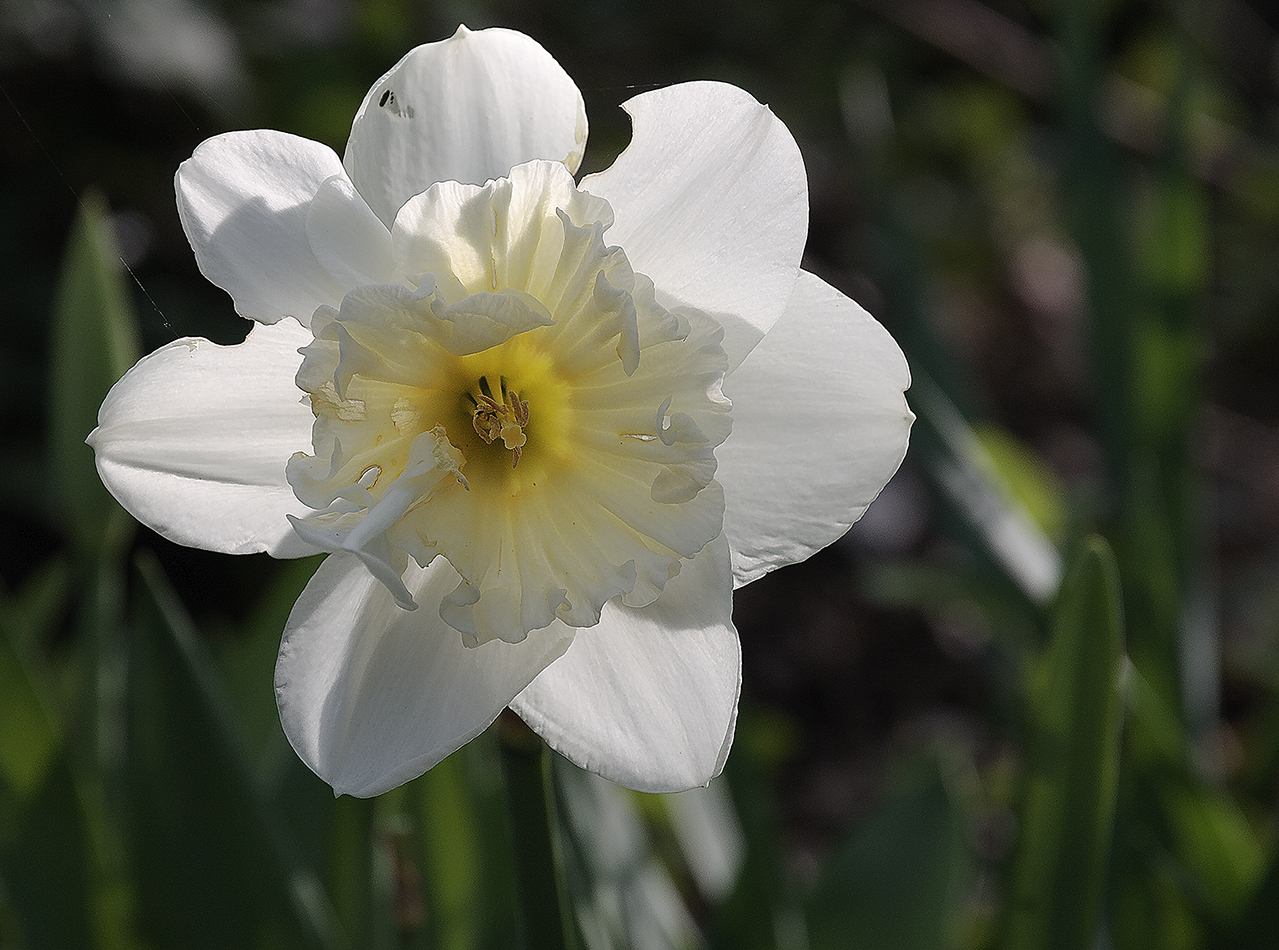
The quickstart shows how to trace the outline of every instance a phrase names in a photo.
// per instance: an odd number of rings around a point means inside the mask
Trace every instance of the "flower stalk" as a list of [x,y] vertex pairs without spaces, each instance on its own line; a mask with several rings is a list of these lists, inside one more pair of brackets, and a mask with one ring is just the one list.
[[526,946],[540,950],[578,950],[577,932],[568,896],[559,833],[549,747],[515,713],[508,709],[500,715],[497,723],[510,820],[517,881],[516,885]]

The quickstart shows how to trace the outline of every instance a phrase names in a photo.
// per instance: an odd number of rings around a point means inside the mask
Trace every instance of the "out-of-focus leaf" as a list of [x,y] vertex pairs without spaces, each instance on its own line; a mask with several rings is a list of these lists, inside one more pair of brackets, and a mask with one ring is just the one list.
[[248,756],[214,662],[153,558],[139,556],[140,587],[135,619],[130,670],[129,801],[132,811],[133,851],[140,915],[146,937],[158,946],[206,947],[251,946],[265,941],[300,947],[331,948],[347,945],[315,869],[305,863],[284,822],[253,781]]
[[1135,417],[1144,437],[1155,444],[1163,444],[1184,438],[1187,424],[1193,413],[1199,393],[1197,381],[1203,346],[1197,335],[1189,331],[1148,324],[1139,328],[1134,337],[1134,378],[1133,393]]
[[1018,651],[1041,644],[1043,634],[1040,621],[1027,604],[1004,579],[960,565],[951,570],[916,562],[887,562],[867,565],[861,572],[860,591],[869,601],[885,606],[910,608],[954,617],[983,633],[988,633],[1005,647]]
[[98,946],[94,939],[93,836],[78,792],[63,730],[49,697],[49,687],[24,646],[36,639],[27,621],[29,616],[17,597],[4,597],[0,612],[0,883],[23,937],[20,945],[30,949]]
[[627,950],[644,947],[692,948],[698,944],[698,930],[667,867],[658,861],[650,824],[642,819],[644,807],[659,797],[634,794],[560,759],[555,764],[568,861],[570,889],[585,945],[593,950]]
[[1269,865],[1244,909],[1232,923],[1227,932],[1214,942],[1214,946],[1226,950],[1248,950],[1265,946],[1279,934],[1279,847],[1271,852]]
[[287,760],[298,761],[284,738],[275,701],[273,671],[283,631],[292,608],[322,559],[317,557],[277,561],[260,554],[270,574],[270,580],[241,624],[215,641],[215,655],[240,731],[260,771],[281,765],[277,755],[281,751],[288,751]]
[[1265,855],[1258,840],[1237,806],[1222,792],[1212,789],[1179,788],[1171,783],[1165,783],[1162,793],[1163,805],[1180,860],[1192,876],[1197,895],[1216,919],[1232,919],[1241,912],[1264,870]]
[[14,598],[4,598],[5,603],[0,608],[0,779],[19,800],[25,800],[43,783],[48,769],[61,746],[61,729],[48,694],[48,687],[34,676],[23,646],[35,637],[18,629],[27,626]]
[[935,762],[930,764],[924,780],[888,801],[847,840],[833,856],[805,906],[811,950],[838,950],[854,947],[870,950],[939,950],[956,945],[959,911],[969,870],[963,816]]
[[512,852],[516,869],[516,886],[526,945],[530,948],[577,950],[581,943],[567,885],[564,841],[558,820],[557,795],[552,773],[552,754],[544,742],[515,715],[508,710],[497,722],[497,729],[512,833]]
[[[1205,200],[1197,184],[1189,174],[1181,174],[1160,186],[1156,194],[1145,243],[1145,269],[1152,286],[1165,293],[1184,294],[1203,290],[1209,273],[1211,244]],[[1185,97],[1174,96],[1174,104]]]
[[110,518],[117,507],[97,476],[93,452],[84,441],[96,424],[98,409],[111,386],[139,358],[138,333],[123,274],[123,267],[108,225],[104,201],[92,194],[83,201],[68,242],[54,304],[51,392],[50,452],[54,490],[71,536],[80,550],[95,551],[108,535]]
[[1174,713],[1163,701],[1159,693],[1146,678],[1140,665],[1133,663],[1128,668],[1125,695],[1129,718],[1125,740],[1132,760],[1139,766],[1167,771],[1181,769],[1185,765],[1186,743],[1184,732]]
[[335,800],[330,833],[329,866],[326,875],[336,914],[346,932],[359,935],[363,942],[369,942],[372,927],[373,903],[373,850],[376,801],[367,799],[358,799],[344,796]]
[[929,470],[948,500],[982,542],[997,565],[1033,603],[1047,603],[1057,591],[1061,573],[1061,560],[1057,549],[1000,477],[998,466],[990,459],[976,433],[940,387],[927,377],[917,372],[912,389],[912,402],[919,414],[919,429],[930,456]]
[[[448,946],[451,941],[485,950],[505,950],[519,943],[519,923],[516,913],[516,883],[504,782],[495,730],[488,730],[414,783],[414,791],[421,794],[417,806],[421,814],[422,842],[429,929],[433,946]],[[461,883],[451,884],[442,880],[453,872],[479,885],[477,889],[464,894]],[[456,873],[448,865],[450,854],[460,862]],[[449,815],[457,819],[457,826],[445,826]],[[462,914],[470,914],[470,923],[461,919]],[[427,815],[439,808],[440,815]],[[433,914],[443,918],[433,922]]]
[[7,625],[16,649],[27,651],[38,651],[66,608],[71,590],[71,572],[69,562],[63,558],[55,558],[35,568],[25,580],[21,589],[6,597],[0,597],[0,623]]
[[1123,635],[1118,578],[1112,553],[1101,538],[1090,538],[1076,556],[1064,582],[1047,651],[1031,672],[1029,687],[1030,742],[1027,785],[1020,813],[1020,834],[1002,932],[1004,950],[1088,950],[1093,947],[1118,784],[1119,742],[1122,720],[1120,681],[1123,665]]
[[710,946],[716,950],[793,950],[805,944],[794,936],[803,932],[802,908],[784,876],[777,806],[768,779],[794,751],[794,737],[788,723],[744,704],[739,715],[734,751],[729,757],[721,781],[727,780],[747,844],[734,890],[716,910],[709,929]]
[[39,777],[42,782],[19,802],[0,792],[0,880],[11,901],[26,950],[63,950],[67,948],[91,948],[104,945],[94,938],[93,831],[88,825],[67,755],[60,755]]
[[[330,789],[301,761],[288,742],[280,723],[273,685],[273,672],[281,636],[291,609],[320,562],[320,557],[278,561],[261,556],[272,577],[242,623],[212,639],[222,683],[225,687],[236,728],[252,766],[253,782],[284,824],[286,836],[297,844],[302,863],[317,868],[346,863],[347,857],[335,858],[332,852],[337,843],[331,836],[316,833],[316,829],[332,827],[338,809],[348,805],[336,803]],[[372,848],[372,828],[370,824],[359,847]]]
[[680,848],[681,856],[700,892],[715,904],[722,901],[731,891],[740,872],[746,848],[745,838],[726,783],[714,782],[708,786],[670,795],[652,796],[665,808],[671,829]]
[[478,950],[485,919],[474,912],[476,899],[484,899],[483,876],[485,858],[482,853],[477,803],[470,793],[464,755],[454,754],[435,766],[415,783],[423,805],[420,809],[426,891],[430,910],[429,926],[433,936],[432,946],[444,950]]
[[985,459],[992,467],[993,471],[1043,532],[1051,539],[1061,540],[1067,526],[1067,506],[1063,490],[1056,476],[1044,462],[1006,430],[992,425],[976,425],[973,431],[985,453]]
[[[1220,789],[1202,784],[1191,765],[1189,743],[1179,719],[1136,664],[1128,666],[1125,689],[1128,714],[1126,741],[1127,762],[1131,763],[1128,802],[1119,808],[1126,834],[1114,851],[1122,866],[1114,874],[1118,881],[1112,935],[1117,947],[1192,946],[1201,928],[1210,926],[1222,933],[1238,918],[1262,879],[1266,857],[1261,844],[1239,807]],[[1207,946],[1235,946],[1214,939]],[[1159,932],[1151,932],[1151,920],[1159,920]],[[1162,868],[1161,876],[1151,875],[1152,868]]]

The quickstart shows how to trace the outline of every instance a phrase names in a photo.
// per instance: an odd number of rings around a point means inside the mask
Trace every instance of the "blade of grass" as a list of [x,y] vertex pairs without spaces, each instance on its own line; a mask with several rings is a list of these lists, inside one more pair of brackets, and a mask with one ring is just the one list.
[[1029,774],[1020,814],[1020,836],[1002,929],[1002,947],[1006,950],[1087,950],[1094,946],[1119,776],[1119,741],[1122,719],[1120,680],[1123,667],[1123,633],[1119,587],[1114,559],[1104,540],[1090,538],[1075,557],[1063,585],[1046,653],[1031,671],[1028,693],[1030,722]]

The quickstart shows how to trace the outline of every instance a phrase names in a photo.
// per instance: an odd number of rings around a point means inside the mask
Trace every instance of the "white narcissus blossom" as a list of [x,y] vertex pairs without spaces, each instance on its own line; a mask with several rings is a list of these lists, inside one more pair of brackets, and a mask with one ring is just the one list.
[[807,185],[799,149],[783,124],[741,89],[711,82],[680,84],[629,100],[634,140],[610,170],[573,182],[587,138],[584,105],[575,84],[537,43],[517,32],[460,30],[452,39],[416,48],[373,86],[356,116],[344,160],[321,144],[275,131],[234,132],[205,141],[176,174],[179,213],[202,270],[256,326],[238,347],[184,338],[145,357],[110,391],[91,439],[102,480],[135,517],[176,542],[231,553],[267,551],[281,558],[330,551],[288,618],[275,675],[283,729],[301,758],[340,793],[371,796],[417,776],[479,733],[509,704],[561,754],[632,789],[668,792],[704,784],[721,771],[734,731],[741,657],[731,614],[733,589],[838,539],[862,513],[903,459],[912,417],[903,395],[910,377],[899,347],[860,306],[799,267],[807,229]]

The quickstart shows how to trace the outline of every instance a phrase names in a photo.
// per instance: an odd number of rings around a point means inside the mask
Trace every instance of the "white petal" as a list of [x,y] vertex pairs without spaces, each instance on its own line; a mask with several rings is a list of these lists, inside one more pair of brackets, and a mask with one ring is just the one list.
[[395,262],[390,231],[373,213],[344,173],[327,179],[322,183],[308,209],[305,225],[307,237],[316,258],[346,291],[362,285],[389,283],[395,268]]
[[665,305],[681,303],[703,310],[723,324],[730,368],[737,365],[780,316],[792,290],[806,239],[808,223],[807,181],[800,151],[786,127],[770,110],[736,87],[721,83],[694,81],[639,95],[623,105],[634,121],[633,140],[611,168],[583,180],[581,188],[610,201],[616,218],[607,240],[624,248],[634,269],[652,278]]
[[507,175],[513,166],[536,159],[561,161],[575,172],[581,160],[587,136],[585,106],[577,87],[550,54],[531,38],[510,30],[496,28],[473,32],[461,26],[451,39],[416,47],[373,86],[356,115],[343,161],[361,195],[389,228],[403,202],[441,180],[478,184]]
[[[292,611],[282,642],[275,675],[277,701],[284,730],[299,757],[340,794],[370,797],[415,778],[484,730],[520,690],[548,664],[561,655],[572,639],[572,630],[560,624],[533,633],[517,646],[496,641],[473,648],[463,647],[460,635],[440,620],[434,607],[408,612],[397,607],[391,595],[354,556],[342,554],[330,556],[313,577]],[[436,605],[460,580],[445,558],[437,558],[424,570],[411,563],[403,579],[416,601]]]
[[861,515],[896,470],[905,454],[913,416],[903,395],[911,380],[904,356],[887,331],[859,305],[813,275],[802,272],[784,316],[741,366],[725,381],[724,390],[733,402],[733,432],[717,452],[717,477],[726,492],[725,530],[733,551],[733,570],[739,587],[773,569],[803,560],[840,537]]
[[553,747],[577,764],[615,782],[640,791],[669,792],[705,785],[722,770],[734,732],[741,669],[740,646],[731,618],[731,576],[727,546],[722,537],[708,545],[669,582],[657,601],[644,608],[627,608],[615,600],[606,605],[600,624],[579,631],[567,653],[544,671],[511,703],[513,709]]
[[316,258],[307,237],[308,206],[323,183],[333,175],[346,176],[336,154],[324,145],[296,136],[274,131],[240,131],[217,136],[200,144],[190,159],[180,165],[175,178],[179,216],[201,270],[210,281],[230,293],[240,315],[269,324],[291,315],[305,326],[318,305],[341,303],[342,288]]
[[119,502],[140,521],[176,543],[227,553],[269,552],[280,557],[302,556],[316,551],[296,537],[285,516],[310,511],[295,496],[284,475],[290,454],[309,447],[313,416],[293,380],[301,359],[296,350],[310,340],[310,334],[291,320],[268,326],[257,325],[243,344],[226,348],[195,337],[176,341],[142,359],[110,390],[99,411],[98,426],[90,435],[100,477]]

